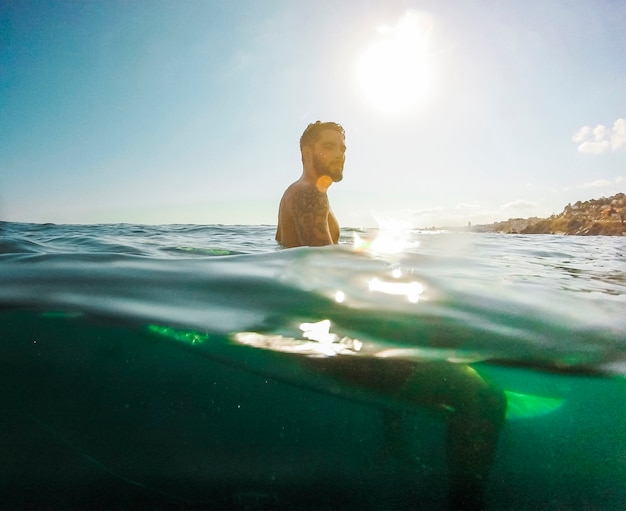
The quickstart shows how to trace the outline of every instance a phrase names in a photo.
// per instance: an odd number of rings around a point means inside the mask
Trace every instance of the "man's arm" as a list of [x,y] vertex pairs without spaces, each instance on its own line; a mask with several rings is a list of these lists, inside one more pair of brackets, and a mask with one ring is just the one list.
[[294,198],[295,199],[292,205],[293,218],[297,233],[301,244],[307,246],[321,246],[334,244],[330,231],[328,218],[330,209],[328,198],[325,192],[321,192],[314,187],[308,187],[299,191]]

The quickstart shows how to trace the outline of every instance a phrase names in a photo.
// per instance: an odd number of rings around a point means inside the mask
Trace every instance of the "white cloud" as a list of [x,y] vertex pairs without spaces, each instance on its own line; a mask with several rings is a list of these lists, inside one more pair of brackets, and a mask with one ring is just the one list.
[[607,129],[606,127],[602,125],[597,125],[593,130],[594,138],[595,142],[602,142],[607,136]]
[[583,126],[572,138],[572,140],[577,144],[582,144],[591,132],[591,128],[587,126]]
[[537,205],[530,201],[520,199],[506,203],[500,206],[500,209],[505,210],[511,209],[516,210],[524,210],[533,209],[537,207]]
[[476,203],[460,203],[455,206],[455,210],[460,211],[475,210],[479,208],[480,206]]
[[621,148],[626,147],[626,119],[620,117],[614,124],[611,136],[611,146],[613,150],[617,150]]
[[605,152],[609,149],[609,142],[605,140],[604,141],[592,142],[586,141],[579,145],[578,151],[585,154],[601,154]]
[[613,184],[611,181],[604,179],[599,179],[592,182],[584,183],[580,185],[577,186],[577,188],[587,189],[594,188],[601,188],[610,186]]
[[577,131],[572,137],[573,142],[578,146],[578,151],[585,154],[601,154],[611,150],[615,151],[626,147],[626,119],[620,118],[614,122],[612,129],[602,125],[598,125],[592,129],[590,126],[584,126]]

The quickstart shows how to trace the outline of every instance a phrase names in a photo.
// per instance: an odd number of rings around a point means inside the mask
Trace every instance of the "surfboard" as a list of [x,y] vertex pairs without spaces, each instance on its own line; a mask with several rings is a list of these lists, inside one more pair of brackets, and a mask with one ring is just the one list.
[[[307,356],[327,356],[346,355],[359,346],[359,341],[345,337],[341,338],[328,333],[327,329],[317,334],[311,334],[314,324],[305,324],[304,339],[254,333],[240,333],[231,335],[238,343],[257,348]],[[544,416],[555,412],[563,406],[566,398],[523,393],[517,389],[503,389],[507,399],[506,420],[530,419]],[[313,385],[308,381],[293,376],[294,371],[287,371],[292,377],[285,377],[284,372],[268,371],[266,365],[262,368],[250,363],[248,358],[244,361],[213,350],[201,349],[202,355],[246,371],[268,377],[284,383],[324,393],[328,393],[323,386]],[[207,346],[210,336],[197,330],[176,328],[164,325],[148,324],[145,328],[148,333],[175,341],[191,347],[202,345]],[[333,386],[331,394],[348,399],[363,402],[363,393],[346,388],[344,392]],[[376,406],[387,404],[381,403],[380,396],[375,396],[372,403]],[[388,404],[393,407],[393,403]]]

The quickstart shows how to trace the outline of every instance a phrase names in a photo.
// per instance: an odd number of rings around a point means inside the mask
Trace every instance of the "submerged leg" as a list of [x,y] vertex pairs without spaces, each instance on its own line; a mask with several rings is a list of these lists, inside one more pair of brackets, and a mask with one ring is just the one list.
[[[446,452],[450,483],[449,494],[449,510],[478,510],[483,508],[484,496],[489,474],[496,452],[498,436],[504,424],[507,403],[504,392],[484,378],[470,366],[443,361],[411,362],[404,360],[338,357],[331,359],[310,360],[311,365],[317,365],[321,372],[343,381],[383,394],[407,404],[445,412],[447,417]],[[400,430],[401,415],[393,411],[385,416],[390,423],[385,425],[386,437]]]
[[449,509],[478,510],[484,508],[484,496],[490,470],[495,457],[498,437],[504,424],[506,409],[506,397],[501,389],[484,379],[473,369],[468,366],[443,362],[418,364],[402,393],[406,399],[428,407],[436,406],[445,408],[448,412],[446,440],[446,451],[450,482],[449,495]]

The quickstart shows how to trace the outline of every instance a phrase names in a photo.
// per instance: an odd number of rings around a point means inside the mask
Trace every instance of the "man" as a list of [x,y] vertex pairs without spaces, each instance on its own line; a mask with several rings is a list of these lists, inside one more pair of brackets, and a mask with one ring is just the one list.
[[276,240],[285,248],[301,246],[324,246],[338,243],[339,235],[339,225],[330,207],[327,195],[327,191],[331,184],[342,180],[346,149],[344,129],[338,124],[331,122],[316,122],[308,125],[300,140],[303,169],[301,177],[287,188],[280,203]]
[[[304,363],[317,368],[320,373],[345,383],[389,396],[390,401],[400,401],[409,406],[425,407],[443,413],[447,420],[446,452],[449,475],[449,510],[483,510],[486,484],[495,456],[499,434],[504,424],[507,403],[503,391],[485,379],[471,366],[443,361],[413,361],[398,359],[370,357],[338,356],[325,358],[307,358]],[[338,123],[316,121],[306,128],[300,140],[303,166],[302,176],[285,191],[280,204],[276,240],[285,247],[330,245],[338,242],[339,226],[330,208],[326,192],[331,183],[342,181],[346,147],[344,130]],[[404,449],[397,444],[403,416],[394,410],[386,410],[384,417],[384,433],[391,454]]]

